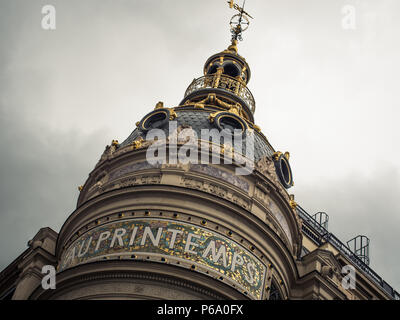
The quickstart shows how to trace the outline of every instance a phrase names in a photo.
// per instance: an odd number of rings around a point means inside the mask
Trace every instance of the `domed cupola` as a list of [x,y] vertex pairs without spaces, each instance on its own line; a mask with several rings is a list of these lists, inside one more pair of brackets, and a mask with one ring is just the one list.
[[233,39],[231,44],[227,49],[208,58],[203,68],[204,76],[193,80],[185,92],[184,98],[179,105],[199,104],[202,105],[213,105],[220,108],[226,109],[230,109],[234,106],[238,109],[241,116],[250,122],[254,122],[255,102],[253,95],[247,87],[251,75],[250,68],[245,59],[238,54],[237,44],[237,40]]
[[225,50],[210,57],[206,62],[204,66],[204,75],[210,75],[215,74],[219,71],[221,75],[231,77],[238,80],[243,81],[247,84],[250,79],[250,75],[251,75],[249,66],[244,58],[238,55],[237,40],[233,40],[232,44]]

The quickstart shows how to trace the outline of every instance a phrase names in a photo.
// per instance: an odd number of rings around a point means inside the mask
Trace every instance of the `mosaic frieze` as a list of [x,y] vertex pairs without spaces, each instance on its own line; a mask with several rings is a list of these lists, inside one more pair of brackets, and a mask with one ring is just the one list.
[[227,284],[232,285],[245,292],[254,299],[262,299],[266,266],[248,250],[231,239],[209,229],[186,223],[165,219],[143,218],[133,218],[128,220],[123,220],[96,227],[78,238],[63,254],[59,266],[59,272],[80,264],[103,259],[112,256],[117,256],[123,259],[133,259],[141,254],[163,257],[160,262],[176,259],[188,262],[195,267],[192,269],[202,268],[210,271],[210,274],[216,274],[228,279]]

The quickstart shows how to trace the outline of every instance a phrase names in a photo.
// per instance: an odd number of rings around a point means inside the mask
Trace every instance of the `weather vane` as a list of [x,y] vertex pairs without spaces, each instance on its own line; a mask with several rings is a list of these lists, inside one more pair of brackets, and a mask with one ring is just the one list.
[[228,3],[230,8],[232,8],[238,11],[239,11],[239,13],[234,15],[231,19],[230,22],[232,37],[232,41],[237,40],[235,41],[239,40],[242,41],[242,32],[246,31],[247,30],[250,23],[248,18],[254,19],[253,18],[253,17],[245,11],[244,10],[245,0],[244,1],[242,7],[241,7],[235,3],[234,4],[234,0],[229,0]]

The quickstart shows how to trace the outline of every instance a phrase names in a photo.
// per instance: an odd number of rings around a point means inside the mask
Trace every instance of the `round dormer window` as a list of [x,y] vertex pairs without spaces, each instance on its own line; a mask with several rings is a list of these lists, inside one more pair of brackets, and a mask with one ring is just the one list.
[[140,122],[139,127],[142,131],[147,131],[153,129],[160,128],[165,124],[168,122],[169,116],[169,110],[155,110],[144,117],[144,119]]
[[281,153],[277,153],[274,160],[276,172],[282,185],[287,189],[293,186],[293,178],[291,168],[287,157]]
[[218,114],[214,121],[217,127],[220,131],[224,131],[232,135],[243,134],[246,128],[246,125],[243,120],[239,117],[235,115],[230,113],[225,112],[223,113]]

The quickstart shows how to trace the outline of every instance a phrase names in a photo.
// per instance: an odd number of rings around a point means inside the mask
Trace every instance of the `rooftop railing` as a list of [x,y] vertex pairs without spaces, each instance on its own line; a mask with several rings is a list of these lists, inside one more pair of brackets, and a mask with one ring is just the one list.
[[248,106],[253,114],[255,110],[255,102],[254,98],[252,94],[245,84],[241,81],[232,77],[225,75],[221,75],[213,74],[211,75],[207,75],[193,80],[187,89],[184,96],[185,97],[194,92],[202,89],[209,88],[214,88],[221,89],[234,94],[241,98]]
[[331,244],[340,252],[348,258],[365,274],[378,285],[394,299],[396,300],[400,300],[400,294],[396,291],[374,271],[352,252],[348,246],[342,242],[335,236],[329,232],[323,227],[309,214],[305,210],[299,206],[297,206],[297,211],[300,217],[309,229],[310,228],[317,237],[313,236],[312,239],[320,245],[327,242]]

